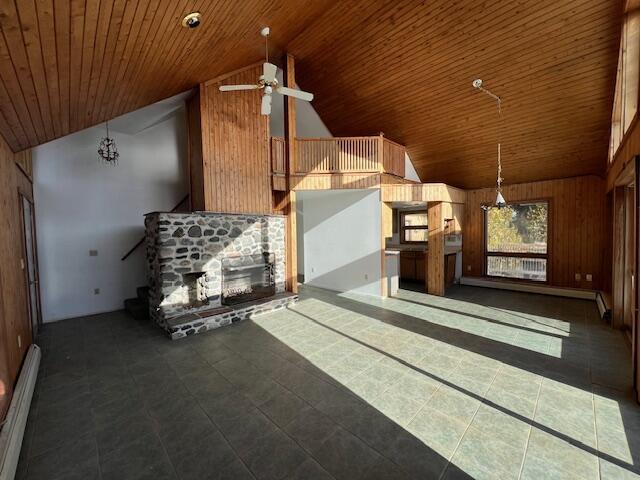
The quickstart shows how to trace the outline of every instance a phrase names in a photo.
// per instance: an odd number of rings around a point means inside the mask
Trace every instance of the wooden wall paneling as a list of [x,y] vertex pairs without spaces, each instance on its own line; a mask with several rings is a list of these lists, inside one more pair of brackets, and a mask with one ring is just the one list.
[[203,157],[203,141],[201,115],[201,97],[198,89],[194,96],[187,100],[186,104],[187,116],[188,144],[189,170],[190,192],[190,205],[192,210],[206,210],[205,199],[204,170]]
[[465,203],[467,193],[463,190],[441,183],[397,183],[399,184],[385,185],[382,188],[382,200],[389,202],[405,202],[414,201],[429,202],[442,201],[456,203]]
[[[22,267],[23,256],[22,241],[22,226],[21,209],[19,201],[19,192],[33,200],[31,182],[16,163],[16,158],[6,143],[0,138],[0,223],[3,227],[0,231],[0,296],[1,300],[0,323],[0,414],[4,416],[10,400],[13,387],[19,373],[24,355],[31,342],[31,331],[28,315],[28,299],[25,287],[25,272]],[[20,346],[17,338],[20,337]]]
[[381,183],[381,175],[377,173],[358,173],[354,174],[319,174],[291,175],[291,185],[294,190],[317,190],[340,189],[363,189],[378,188]]
[[428,202],[428,222],[429,228],[428,235],[427,272],[427,293],[434,295],[443,296],[445,292],[444,251],[444,214],[445,210],[443,202]]
[[32,150],[28,149],[15,154],[14,156],[16,163],[31,182],[33,178]]
[[[288,96],[284,99],[284,136],[286,156],[285,160],[286,202],[285,213],[287,217],[287,241],[286,248],[287,256],[286,261],[287,277],[286,281],[289,292],[298,293],[298,258],[296,206],[296,194],[291,183],[291,174],[296,171],[296,163],[298,156],[298,149],[296,123],[297,122],[296,99]],[[296,63],[292,55],[285,55],[284,82],[286,87],[296,88]]]
[[268,117],[260,114],[260,91],[220,92],[218,86],[223,83],[234,84],[244,84],[255,83],[261,74],[261,65],[255,65],[226,77],[201,85],[200,90],[201,125],[203,138],[203,174],[205,193],[205,209],[211,211],[271,214],[272,204],[269,131]]
[[[549,200],[549,230],[548,245],[549,255],[548,272],[549,284],[555,286],[600,289],[609,282],[603,278],[607,271],[603,265],[602,254],[611,240],[610,236],[602,233],[606,226],[605,213],[605,182],[595,175],[504,186],[503,193],[508,202],[535,200]],[[467,191],[463,229],[463,275],[482,276],[484,272],[484,214],[481,208],[481,204],[491,204],[495,199],[495,190],[491,188]],[[587,273],[594,277],[591,283],[586,280]],[[576,280],[575,274],[580,274],[580,280]]]

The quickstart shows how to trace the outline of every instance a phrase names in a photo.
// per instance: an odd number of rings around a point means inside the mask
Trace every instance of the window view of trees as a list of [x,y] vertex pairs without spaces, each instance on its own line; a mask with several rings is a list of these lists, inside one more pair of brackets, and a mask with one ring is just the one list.
[[547,253],[547,222],[548,208],[546,203],[525,204],[511,205],[501,209],[491,207],[487,212],[487,252]]
[[489,208],[486,212],[486,233],[487,275],[534,280],[539,281],[546,281],[548,218],[548,204],[544,202],[513,204],[501,209],[495,208]]

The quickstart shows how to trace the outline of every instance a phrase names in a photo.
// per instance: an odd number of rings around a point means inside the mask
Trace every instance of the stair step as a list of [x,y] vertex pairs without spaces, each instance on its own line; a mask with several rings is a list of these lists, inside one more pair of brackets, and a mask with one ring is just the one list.
[[138,298],[148,301],[149,295],[149,287],[147,286],[142,286],[137,288],[137,294]]
[[124,304],[125,310],[131,314],[135,319],[140,320],[149,320],[149,308],[147,302],[138,298],[125,299]]

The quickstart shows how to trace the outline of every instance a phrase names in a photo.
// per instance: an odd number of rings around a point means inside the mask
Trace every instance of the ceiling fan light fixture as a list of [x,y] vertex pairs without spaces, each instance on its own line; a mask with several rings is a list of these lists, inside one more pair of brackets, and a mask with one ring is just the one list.
[[201,12],[193,12],[188,14],[183,18],[181,23],[183,27],[193,29],[199,26],[201,22]]

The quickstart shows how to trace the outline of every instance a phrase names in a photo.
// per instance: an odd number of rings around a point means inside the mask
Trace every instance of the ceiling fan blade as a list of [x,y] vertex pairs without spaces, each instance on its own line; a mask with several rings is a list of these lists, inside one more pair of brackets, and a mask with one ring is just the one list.
[[306,101],[312,101],[315,96],[311,93],[280,86],[275,90],[282,95],[286,95]]
[[220,91],[235,91],[252,90],[261,88],[261,86],[259,85],[221,85],[219,88]]
[[277,70],[277,66],[267,62],[266,61],[263,65],[263,78],[265,83],[272,83],[275,79]]
[[261,114],[264,115],[270,115],[271,111],[272,98],[271,94],[269,94],[265,93],[262,98],[261,109]]

